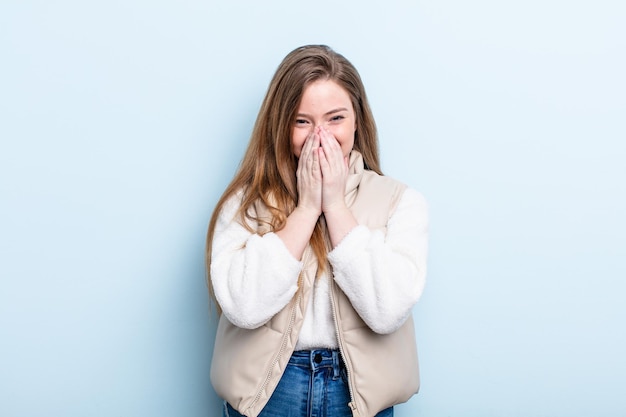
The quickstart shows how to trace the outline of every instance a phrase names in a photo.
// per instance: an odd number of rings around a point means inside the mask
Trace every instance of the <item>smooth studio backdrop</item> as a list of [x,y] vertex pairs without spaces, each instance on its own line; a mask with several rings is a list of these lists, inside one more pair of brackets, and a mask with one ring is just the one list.
[[0,411],[1,417],[219,416],[221,404],[210,386],[209,371],[216,321],[209,304],[203,266],[204,233],[213,207],[239,163],[270,77],[284,55],[301,44],[326,43],[345,54],[361,71],[379,127],[384,171],[424,193],[431,209],[431,249],[426,292],[414,311],[422,369],[422,391],[407,404],[397,407],[397,417],[626,416],[626,311],[624,300],[626,289],[626,126],[626,8],[621,1],[520,1],[252,2],[114,0],[78,1],[2,0],[0,7]]

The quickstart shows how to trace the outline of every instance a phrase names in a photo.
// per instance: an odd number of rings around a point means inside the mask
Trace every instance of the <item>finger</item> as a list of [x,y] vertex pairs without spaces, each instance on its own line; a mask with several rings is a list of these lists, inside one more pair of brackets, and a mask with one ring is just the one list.
[[320,135],[323,139],[325,143],[328,147],[340,147],[339,143],[333,134],[325,128],[324,127],[320,127]]
[[309,141],[308,146],[309,146],[308,151],[307,158],[310,169],[315,169],[318,164],[319,164],[318,159],[318,151],[320,140],[319,135],[313,133],[308,140]]
[[329,134],[323,127],[319,127],[318,130],[319,135],[321,140],[321,145],[322,147],[326,147],[330,146],[330,143]]
[[329,162],[329,157],[327,154],[327,149],[323,147],[319,148],[319,164],[322,176],[324,179],[324,177],[328,179],[332,174],[333,169],[332,171],[330,160]]
[[303,151],[300,156],[299,165],[302,169],[301,176],[303,177],[319,179],[321,178],[318,153],[320,137],[315,134],[311,134],[306,141],[306,147],[303,147]]
[[312,164],[311,171],[313,177],[317,180],[321,180],[322,176],[322,170],[320,160],[320,155],[322,151],[320,147],[315,147],[312,152]]
[[317,160],[319,152],[318,151],[320,147],[320,139],[319,135],[315,134],[313,134],[311,138],[311,147],[310,152],[314,159]]
[[298,167],[300,167],[305,168],[307,163],[309,163],[308,159],[310,155],[312,146],[312,134],[309,134],[305,140],[301,149],[298,163]]
[[321,135],[322,139],[322,146],[326,152],[328,159],[339,165],[343,156],[343,152],[339,143],[335,137],[331,133],[327,131],[323,131]]
[[312,141],[313,133],[312,133],[308,135],[305,140],[301,151],[301,156],[305,156],[309,154],[312,147]]
[[336,149],[332,147],[322,147],[324,158],[324,162],[326,166],[329,171],[335,171],[339,172],[342,170],[343,160],[342,162],[343,156],[340,148]]

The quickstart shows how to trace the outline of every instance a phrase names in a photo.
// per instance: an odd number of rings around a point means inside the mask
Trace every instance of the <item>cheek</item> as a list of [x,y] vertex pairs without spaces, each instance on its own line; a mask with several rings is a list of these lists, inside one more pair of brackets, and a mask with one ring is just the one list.
[[335,132],[330,131],[335,137],[338,141],[341,147],[344,154],[345,155],[349,154],[353,147],[354,143],[355,131],[349,127],[345,127],[340,129]]
[[299,157],[307,135],[299,129],[293,129],[291,137],[291,145],[292,153],[297,157]]

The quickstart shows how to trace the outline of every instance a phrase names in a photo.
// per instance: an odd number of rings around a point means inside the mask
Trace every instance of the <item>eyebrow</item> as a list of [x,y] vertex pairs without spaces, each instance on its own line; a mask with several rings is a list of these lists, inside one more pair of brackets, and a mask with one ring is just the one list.
[[[327,116],[336,113],[344,111],[349,111],[347,110],[349,109],[341,107],[343,108],[339,108],[331,110],[325,113],[324,116]],[[297,117],[306,117],[311,118],[311,116],[307,114],[303,113],[299,113],[298,112]]]

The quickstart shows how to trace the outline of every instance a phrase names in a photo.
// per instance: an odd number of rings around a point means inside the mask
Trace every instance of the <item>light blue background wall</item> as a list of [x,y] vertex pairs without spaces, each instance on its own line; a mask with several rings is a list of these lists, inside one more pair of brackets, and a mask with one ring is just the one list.
[[626,126],[626,8],[621,1],[512,1],[324,2],[90,1],[1,1],[0,10],[0,415],[4,417],[57,416],[218,416],[219,404],[208,378],[215,324],[209,313],[203,266],[204,234],[211,210],[239,161],[268,81],[283,55],[303,43],[328,43],[350,58],[363,75],[379,126],[384,170],[423,192],[431,206],[431,255],[427,289],[415,312],[424,383],[420,395],[396,409],[398,417],[491,416],[626,416],[626,310],[623,296],[626,291]]

